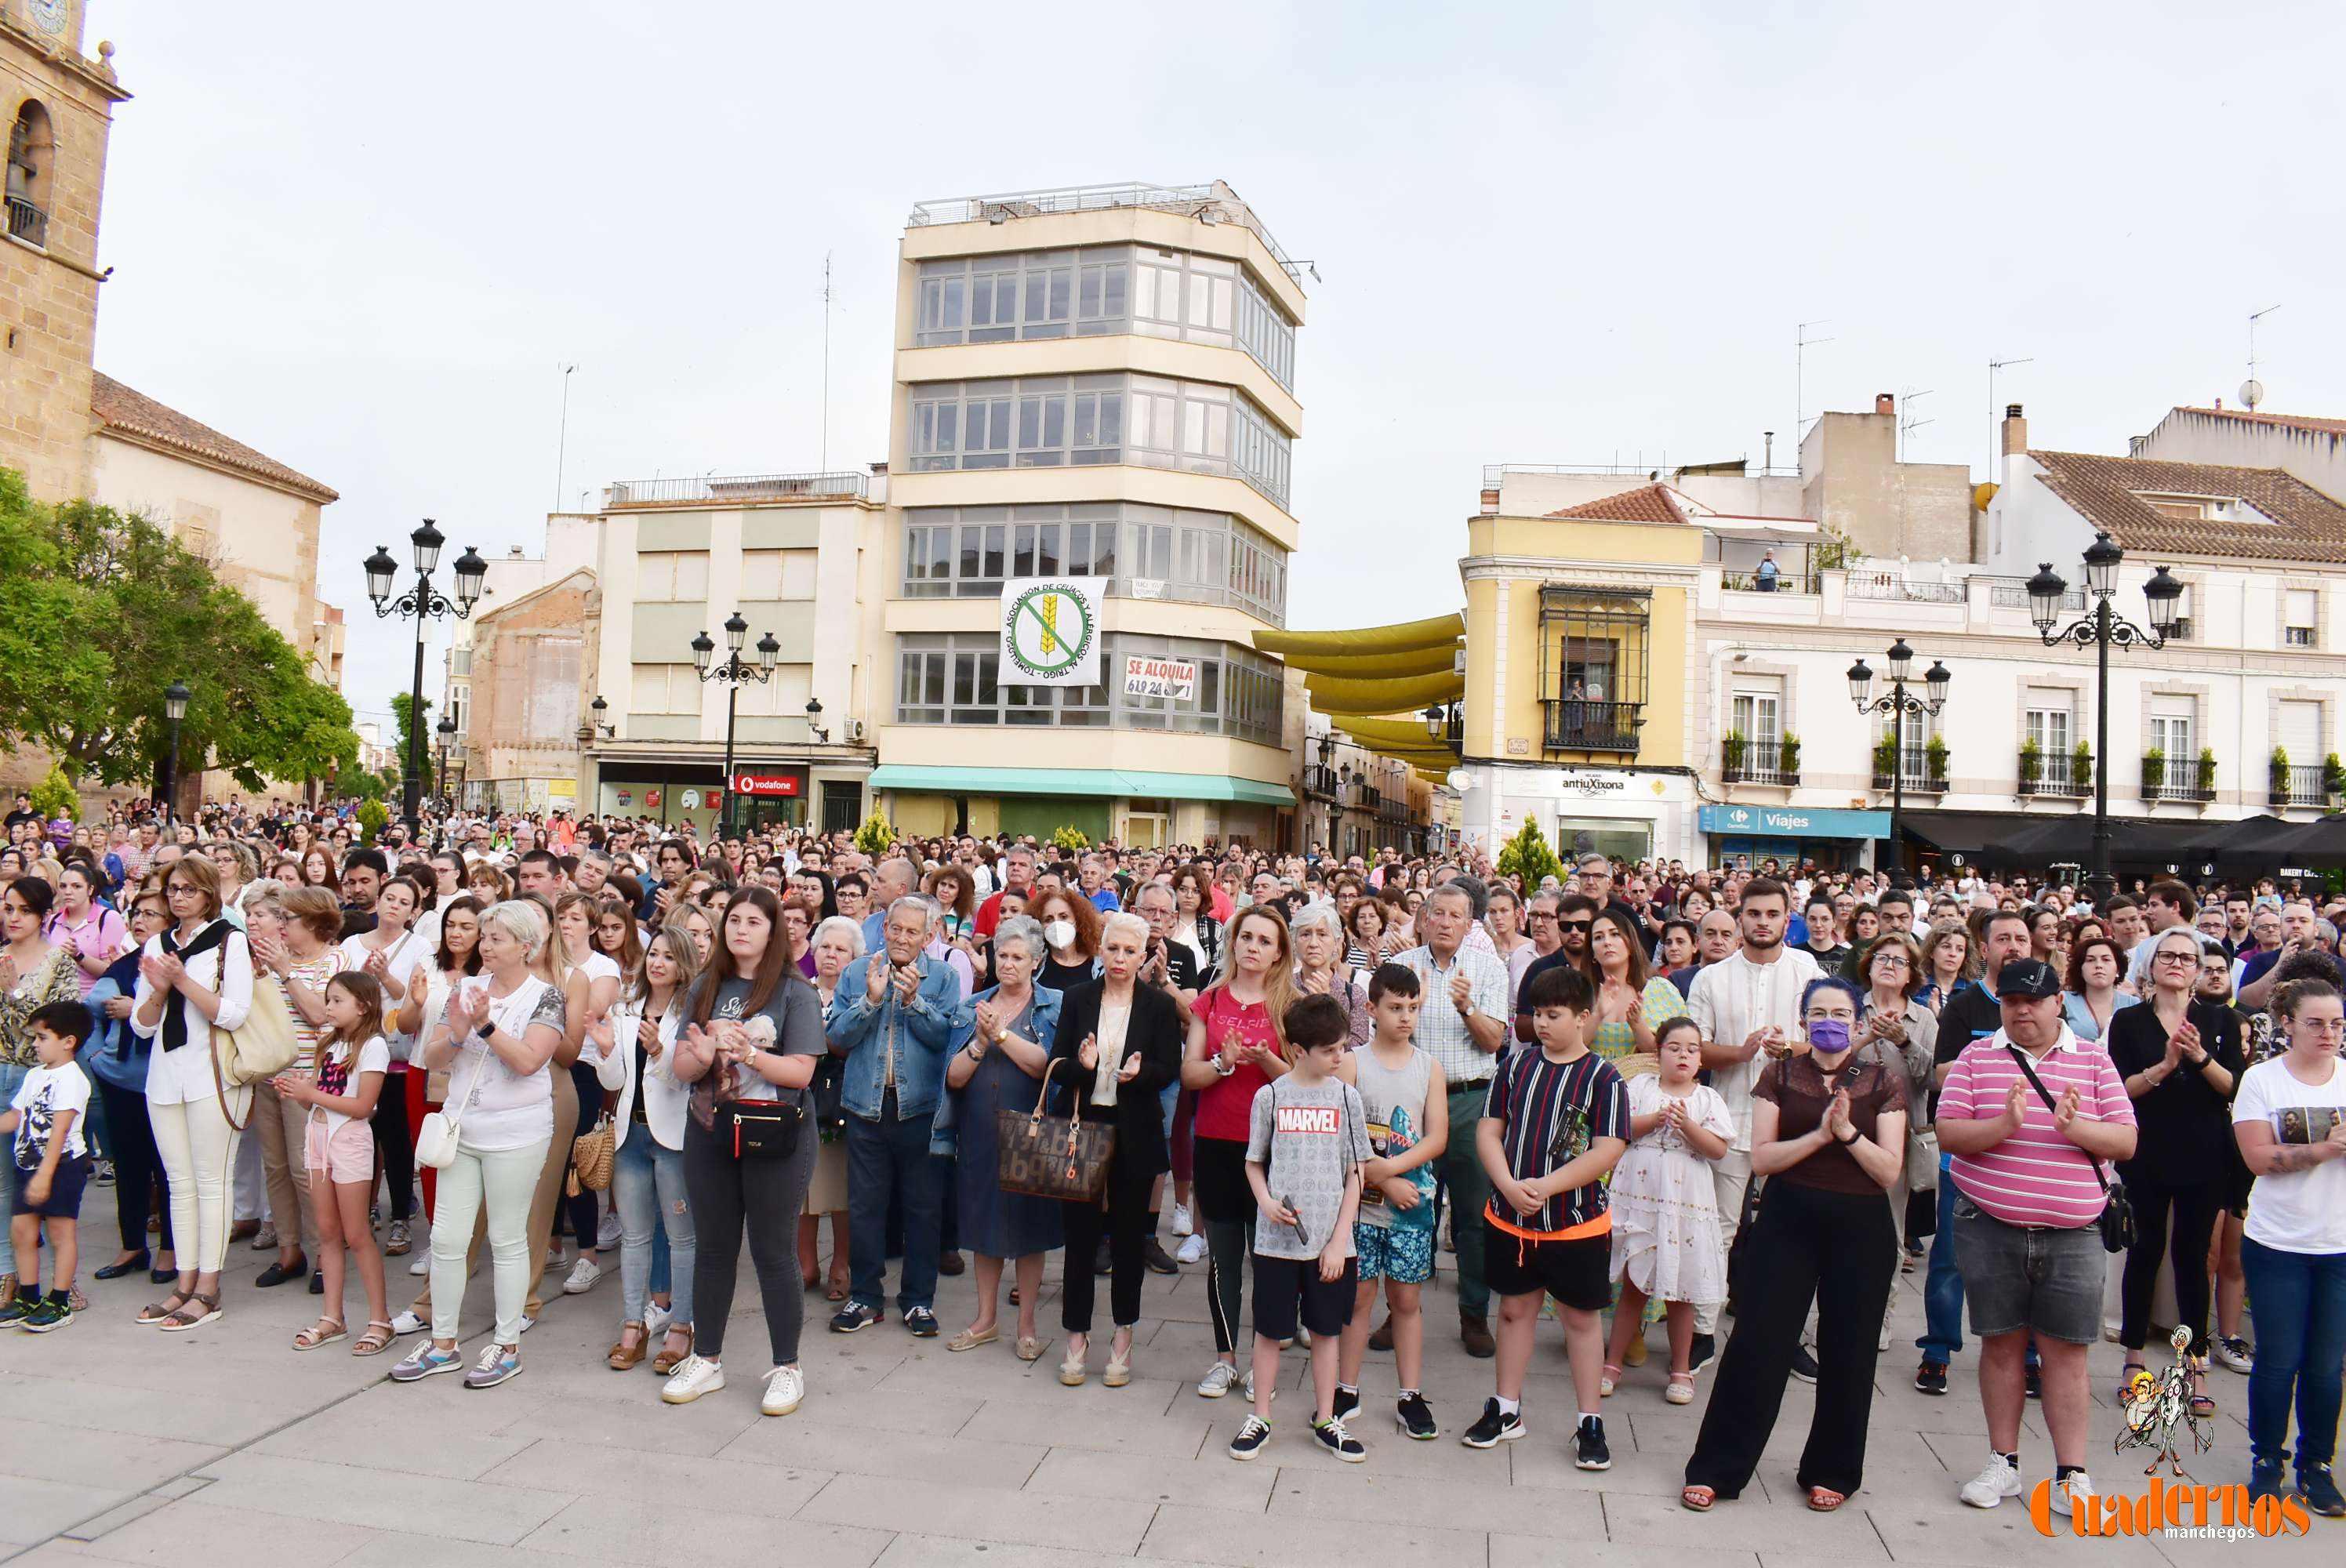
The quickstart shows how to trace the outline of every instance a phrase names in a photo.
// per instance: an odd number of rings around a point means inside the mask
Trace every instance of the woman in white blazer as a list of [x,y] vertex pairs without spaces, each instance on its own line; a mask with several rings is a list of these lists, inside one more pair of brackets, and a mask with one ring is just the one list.
[[613,1195],[621,1227],[623,1324],[607,1361],[613,1370],[629,1370],[649,1353],[648,1310],[657,1227],[666,1229],[675,1292],[666,1337],[654,1360],[654,1370],[665,1376],[692,1350],[692,1283],[697,1243],[684,1182],[682,1146],[688,1090],[672,1074],[673,1051],[683,1020],[680,1003],[699,969],[693,944],[664,930],[654,934],[646,953],[640,980],[589,1033],[599,1084],[617,1095]]

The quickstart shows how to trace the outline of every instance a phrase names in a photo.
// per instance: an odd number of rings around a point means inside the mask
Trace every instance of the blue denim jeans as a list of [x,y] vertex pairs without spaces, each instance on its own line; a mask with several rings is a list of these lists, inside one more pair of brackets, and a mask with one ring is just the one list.
[[2341,1408],[2341,1364],[2346,1364],[2346,1253],[2311,1254],[2286,1251],[2243,1239],[2242,1264],[2257,1343],[2249,1391],[2249,1420],[2253,1462],[2283,1466],[2290,1456],[2287,1442],[2290,1413],[2293,1402],[2300,1431],[2296,1459],[2300,1471],[2332,1461]]
[[904,1238],[898,1301],[900,1314],[917,1308],[933,1308],[940,1253],[941,1198],[935,1161],[929,1152],[931,1123],[927,1116],[897,1116],[893,1094],[887,1094],[878,1121],[850,1114],[845,1119],[849,1169],[851,1299],[877,1310],[883,1307],[888,1210],[892,1195],[901,1198]]
[[[17,1178],[12,1147],[0,1147],[0,1218],[11,1211]],[[29,1068],[0,1062],[0,1109],[5,1109],[28,1074]],[[15,1260],[11,1237],[0,1233],[0,1274],[15,1273]]]
[[622,1231],[621,1278],[624,1322],[642,1322],[654,1285],[655,1238],[665,1236],[675,1263],[674,1320],[678,1327],[692,1325],[693,1268],[697,1252],[693,1217],[686,1194],[682,1152],[660,1146],[644,1125],[632,1126],[615,1156],[612,1187]]
[[1923,1359],[1946,1364],[1963,1347],[1962,1324],[1964,1291],[1953,1248],[1953,1205],[1957,1195],[1950,1176],[1950,1156],[1941,1156],[1936,1227],[1930,1243],[1924,1296],[1927,1330],[1917,1341]]

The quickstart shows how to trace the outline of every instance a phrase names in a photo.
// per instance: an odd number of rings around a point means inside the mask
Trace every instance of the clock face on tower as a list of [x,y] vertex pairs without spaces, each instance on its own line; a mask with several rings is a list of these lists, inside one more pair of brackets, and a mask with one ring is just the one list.
[[43,32],[53,36],[61,36],[66,29],[69,14],[69,0],[29,0],[29,7],[34,23]]

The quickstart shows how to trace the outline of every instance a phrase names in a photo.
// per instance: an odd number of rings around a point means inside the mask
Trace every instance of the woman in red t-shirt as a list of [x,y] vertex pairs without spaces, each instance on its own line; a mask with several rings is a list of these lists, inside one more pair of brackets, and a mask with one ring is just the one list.
[[1248,909],[1225,931],[1216,982],[1200,993],[1193,1011],[1180,1082],[1198,1095],[1194,1124],[1194,1189],[1209,1253],[1209,1298],[1218,1358],[1197,1388],[1200,1397],[1221,1398],[1240,1381],[1235,1355],[1242,1283],[1247,1264],[1249,1222],[1256,1207],[1244,1166],[1256,1091],[1289,1070],[1281,1018],[1294,998],[1292,939],[1285,921],[1270,910]]

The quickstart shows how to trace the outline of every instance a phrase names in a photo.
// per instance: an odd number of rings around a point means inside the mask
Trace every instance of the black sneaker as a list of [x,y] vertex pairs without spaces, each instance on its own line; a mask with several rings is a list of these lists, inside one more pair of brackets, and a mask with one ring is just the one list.
[[[2334,1480],[2330,1464],[2308,1465],[2300,1463],[2298,1472],[2298,1489],[2308,1508],[2314,1513],[2330,1518],[2346,1517],[2346,1499]],[[28,1320],[26,1328],[36,1326]]]
[[1432,1441],[1439,1436],[1439,1431],[1426,1401],[1422,1394],[1413,1392],[1404,1396],[1396,1404],[1396,1419],[1398,1430],[1405,1436],[1415,1441]]
[[1259,1416],[1250,1414],[1229,1446],[1228,1452],[1233,1460],[1250,1461],[1256,1458],[1267,1442],[1271,1431],[1270,1423]]
[[1360,1390],[1356,1388],[1349,1388],[1340,1383],[1336,1389],[1332,1407],[1332,1418],[1338,1420],[1348,1420],[1357,1414],[1362,1407]]
[[2038,1367],[2030,1366],[2025,1369],[2025,1398],[2032,1400],[2041,1399],[2042,1390],[2041,1371]]
[[842,1306],[830,1320],[830,1330],[836,1333],[852,1334],[882,1321],[884,1316],[878,1308],[851,1300]]
[[1948,1368],[1946,1363],[1927,1359],[1920,1363],[1912,1383],[1917,1391],[1931,1395],[1944,1396],[1948,1390]]
[[1351,1435],[1339,1418],[1332,1418],[1323,1422],[1313,1422],[1311,1431],[1315,1441],[1327,1451],[1344,1462],[1363,1462],[1366,1457],[1366,1450],[1360,1441]]
[[927,1308],[914,1308],[903,1312],[903,1322],[907,1331],[914,1337],[926,1338],[935,1337],[939,1330],[938,1322],[933,1312]]
[[1791,1354],[1790,1369],[1792,1376],[1806,1383],[1813,1385],[1819,1381],[1820,1370],[1812,1354],[1805,1345],[1795,1345]]
[[1094,1267],[1095,1275],[1098,1277],[1108,1277],[1114,1272],[1110,1244],[1104,1237],[1099,1242],[1096,1253]]
[[1527,1434],[1519,1413],[1503,1413],[1497,1398],[1487,1398],[1483,1414],[1461,1437],[1461,1443],[1471,1448],[1490,1450],[1501,1442],[1515,1441]]
[[1605,1471],[1610,1469],[1611,1460],[1601,1418],[1591,1416],[1581,1420],[1575,1433],[1575,1463],[1576,1468],[1587,1471]]
[[1151,1236],[1146,1242],[1144,1247],[1144,1264],[1151,1272],[1168,1276],[1179,1274],[1179,1266],[1165,1250],[1158,1239]]
[[1698,1373],[1712,1365],[1718,1359],[1715,1335],[1698,1332],[1691,1337],[1689,1370]]
[[2253,1463],[2248,1487],[2248,1493],[2250,1505],[2270,1496],[2279,1503],[2290,1494],[2287,1482],[2284,1465],[2280,1462],[2257,1461]]

